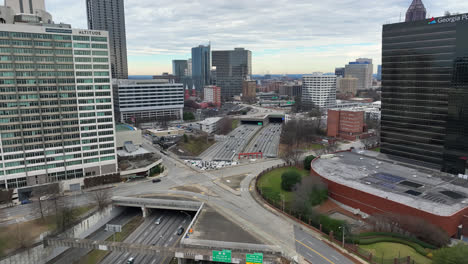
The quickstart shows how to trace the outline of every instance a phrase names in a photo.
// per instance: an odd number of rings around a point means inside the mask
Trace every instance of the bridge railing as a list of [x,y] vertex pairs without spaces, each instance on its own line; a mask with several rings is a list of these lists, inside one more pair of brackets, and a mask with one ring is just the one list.
[[194,210],[198,210],[202,204],[201,202],[189,201],[181,201],[161,199],[140,198],[126,197],[122,197],[116,196],[112,198],[112,202],[116,204],[126,204],[138,206],[157,206],[174,207],[182,209],[186,209],[188,208]]

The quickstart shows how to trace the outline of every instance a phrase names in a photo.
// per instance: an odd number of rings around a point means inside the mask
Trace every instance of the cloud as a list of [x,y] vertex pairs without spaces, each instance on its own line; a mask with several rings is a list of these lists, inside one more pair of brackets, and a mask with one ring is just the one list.
[[[383,24],[397,22],[403,18],[411,0],[382,1],[360,0],[331,0],[327,1],[309,0],[183,0],[125,0],[127,43],[129,56],[130,72],[134,74],[158,74],[163,71],[171,71],[171,59],[188,58],[192,47],[211,41],[213,50],[243,47],[253,52],[253,72],[258,73],[307,73],[311,70],[332,71],[335,66],[340,66],[357,57],[369,57],[380,64],[381,30]],[[74,27],[87,28],[85,0],[46,0],[47,9],[52,13],[56,22],[71,23]],[[468,1],[452,0],[439,1],[433,0],[423,1],[430,16],[441,16],[447,10],[453,12],[468,12]],[[146,61],[144,69],[136,64],[140,61],[137,57],[146,55],[155,62]],[[266,51],[276,50],[273,55]]]

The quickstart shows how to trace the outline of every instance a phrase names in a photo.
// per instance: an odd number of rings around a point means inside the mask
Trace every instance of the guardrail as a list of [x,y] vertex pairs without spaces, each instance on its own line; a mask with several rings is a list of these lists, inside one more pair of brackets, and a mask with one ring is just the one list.
[[151,208],[173,208],[183,210],[198,211],[198,210],[202,204],[201,202],[191,201],[184,201],[161,199],[142,198],[132,197],[124,197],[116,196],[112,198],[112,203],[117,205],[130,206],[142,207]]

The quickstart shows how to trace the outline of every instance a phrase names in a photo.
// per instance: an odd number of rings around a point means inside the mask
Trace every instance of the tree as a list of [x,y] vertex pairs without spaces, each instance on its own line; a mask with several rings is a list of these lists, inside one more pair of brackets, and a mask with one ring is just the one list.
[[0,190],[0,204],[3,203],[11,203],[13,194],[13,189],[8,189],[10,190]]
[[34,187],[32,192],[31,193],[31,198],[36,198],[38,202],[37,204],[38,208],[37,209],[41,215],[41,219],[44,220],[45,218],[45,212],[47,211],[48,203],[47,199],[55,199],[59,196],[60,192],[60,188],[58,184],[59,183],[54,183],[50,184],[39,186]]
[[226,135],[230,133],[233,129],[233,119],[229,117],[224,117],[223,119],[219,120],[217,125],[218,127],[218,133],[222,135]]
[[62,232],[68,227],[72,224],[73,224],[77,217],[75,213],[72,208],[63,204],[59,203],[56,202],[56,220],[57,230],[62,231]]
[[288,191],[292,191],[294,186],[299,182],[301,181],[301,174],[298,172],[294,170],[288,170],[281,175],[281,186],[283,190]]
[[302,215],[309,218],[314,218],[318,217],[318,213],[314,211],[313,207],[317,205],[322,203],[327,200],[328,196],[327,186],[321,181],[319,177],[309,176],[302,178],[301,182],[297,184],[294,189],[294,199],[292,205],[294,211],[298,212]]
[[463,264],[467,263],[468,257],[468,245],[460,244],[457,245],[452,247],[447,247],[439,249],[433,252],[433,264]]
[[184,112],[183,115],[183,119],[184,121],[195,120],[195,115],[191,112]]
[[185,134],[183,135],[184,143],[188,143],[189,139],[188,141],[188,136]]
[[15,239],[17,244],[19,248],[26,248],[28,247],[33,243],[28,235],[29,230],[22,228],[21,229],[18,223],[16,226],[15,235]]
[[93,201],[97,204],[99,210],[103,210],[108,204],[111,196],[109,189],[102,189],[100,190],[95,191],[92,193],[92,197]]
[[309,170],[311,170],[311,165],[312,159],[313,161],[316,157],[314,155],[311,155],[307,156],[304,160],[304,169]]

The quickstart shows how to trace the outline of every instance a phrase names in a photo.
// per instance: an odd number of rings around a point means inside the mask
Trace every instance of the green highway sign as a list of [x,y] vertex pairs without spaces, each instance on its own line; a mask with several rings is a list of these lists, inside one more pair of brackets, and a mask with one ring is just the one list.
[[262,264],[263,262],[263,253],[256,253],[252,254],[246,254],[246,264]]
[[264,124],[261,122],[259,122],[258,125],[261,126]]
[[221,251],[212,251],[212,261],[223,262],[227,263],[231,263],[231,250],[223,250]]

